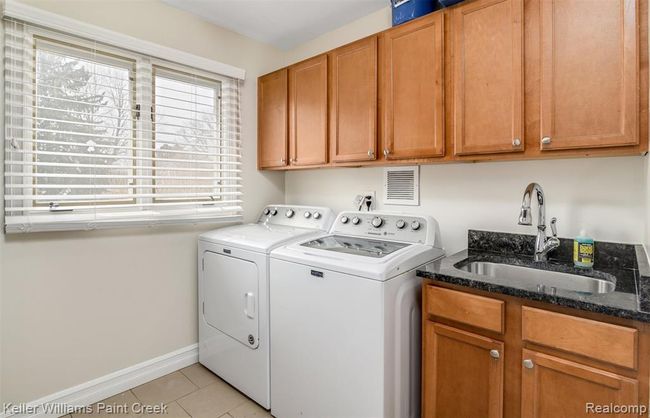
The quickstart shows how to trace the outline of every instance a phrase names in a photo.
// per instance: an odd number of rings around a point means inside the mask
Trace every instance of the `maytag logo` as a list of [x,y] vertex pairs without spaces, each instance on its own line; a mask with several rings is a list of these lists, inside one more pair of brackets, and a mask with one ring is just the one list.
[[311,275],[315,277],[322,278],[324,277],[324,273],[320,271],[315,270],[311,270]]

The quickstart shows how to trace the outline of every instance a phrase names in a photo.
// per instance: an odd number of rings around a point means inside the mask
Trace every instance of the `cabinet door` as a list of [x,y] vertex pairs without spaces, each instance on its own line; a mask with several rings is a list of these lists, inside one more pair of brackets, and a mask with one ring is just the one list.
[[459,155],[523,151],[523,0],[480,0],[454,10],[454,89],[455,93],[454,132],[455,153]]
[[392,29],[383,34],[382,68],[384,73],[382,83],[384,130],[383,151],[386,158],[391,159],[426,158],[444,155],[444,102],[443,71],[444,51],[443,47],[444,21],[444,13],[434,13],[424,18]]
[[258,168],[266,168],[282,167],[287,165],[288,131],[288,97],[287,70],[283,69],[258,78]]
[[327,55],[322,55],[289,67],[290,144],[290,152],[291,164],[299,166],[323,164],[327,162],[327,150],[328,80]]
[[[533,351],[524,349],[523,353],[524,365],[522,373],[522,418],[586,418],[598,415],[596,410],[590,410],[590,405],[636,405],[638,401],[638,381],[581,364]],[[603,413],[599,416],[616,417],[629,417],[635,414]]]
[[374,160],[376,155],[377,129],[377,38],[374,36],[334,50],[330,55],[331,75],[330,94],[330,160],[336,162]]
[[447,418],[470,417],[496,418],[502,417],[503,403],[503,378],[504,374],[503,343],[492,339],[426,320],[424,326],[423,373],[423,418]]
[[580,0],[542,0],[541,4],[541,150],[548,150],[633,145],[638,143],[638,66],[637,1],[633,0],[588,1]]

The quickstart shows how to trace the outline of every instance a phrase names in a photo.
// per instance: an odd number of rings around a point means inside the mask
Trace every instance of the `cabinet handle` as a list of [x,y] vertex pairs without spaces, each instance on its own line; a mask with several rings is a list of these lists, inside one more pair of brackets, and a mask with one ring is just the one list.
[[500,358],[500,354],[498,350],[492,349],[494,350],[490,350],[490,356],[495,359],[499,359]]
[[520,138],[515,138],[512,143],[513,147],[519,147],[521,144],[521,142]]
[[534,366],[534,364],[532,360],[530,359],[526,359],[524,360],[523,361],[523,366],[528,369],[532,369]]
[[286,159],[285,158],[281,158],[280,161],[283,165],[284,164],[286,163]]
[[384,157],[388,157],[389,153],[390,155],[390,150],[386,148],[386,149],[383,150]]
[[547,136],[546,136],[542,138],[541,143],[545,145],[547,145],[551,143],[552,142],[551,137]]
[[368,152],[367,153],[369,158],[373,158],[374,156],[374,151],[372,150],[368,150]]

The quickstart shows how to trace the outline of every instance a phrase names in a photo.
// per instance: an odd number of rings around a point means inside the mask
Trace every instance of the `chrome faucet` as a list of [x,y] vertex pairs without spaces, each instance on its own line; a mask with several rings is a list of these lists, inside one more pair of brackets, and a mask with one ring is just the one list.
[[538,183],[530,183],[527,187],[524,192],[520,214],[518,221],[519,225],[532,225],[531,205],[532,196],[535,194],[538,204],[538,216],[537,229],[538,229],[535,246],[534,261],[539,262],[547,261],[548,253],[559,246],[560,242],[557,237],[556,218],[552,218],[550,224],[552,231],[552,237],[546,237],[545,205],[543,189]]

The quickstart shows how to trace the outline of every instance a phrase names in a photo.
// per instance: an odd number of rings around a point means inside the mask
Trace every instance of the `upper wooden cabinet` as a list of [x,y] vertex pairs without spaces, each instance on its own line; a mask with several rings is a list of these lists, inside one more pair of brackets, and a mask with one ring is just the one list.
[[334,162],[361,161],[374,160],[376,156],[377,142],[377,37],[374,36],[334,50],[330,54],[330,160]]
[[542,150],[606,147],[637,144],[639,140],[638,109],[638,63],[637,0],[586,1],[582,0],[541,0],[540,5],[541,95],[541,124],[540,141]]
[[328,60],[327,55],[321,55],[289,67],[289,110],[290,160],[292,165],[303,166],[323,164],[327,162],[328,104]]
[[288,169],[322,166],[340,166],[579,157],[596,156],[640,155],[648,151],[648,0],[466,0],[459,4],[427,15],[259,78],[259,168]]
[[[550,355],[524,349],[523,353],[522,390],[522,418],[554,418],[558,417],[587,418],[597,415],[594,411],[589,411],[588,405],[638,405],[638,381],[629,378]],[[612,413],[604,416],[617,417],[628,417],[636,414],[616,414]]]
[[443,39],[444,33],[444,13],[435,13],[410,23],[390,29],[382,34],[382,76],[381,98],[383,105],[383,151],[386,159],[405,159],[438,157],[444,155],[444,75],[443,71],[444,51]]
[[453,39],[454,61],[453,74],[454,94],[454,135],[455,153],[459,155],[521,151],[524,147],[523,116],[523,0],[480,0],[454,10],[453,21]]
[[424,337],[422,389],[423,403],[422,418],[445,418],[468,417],[499,418],[503,417],[503,382],[504,376],[503,343],[492,339],[451,327],[426,320],[424,324]]
[[283,167],[287,165],[288,127],[287,69],[283,69],[258,78],[258,168],[266,168]]

